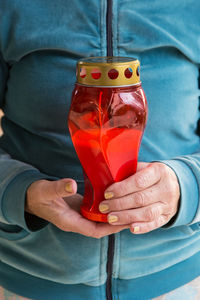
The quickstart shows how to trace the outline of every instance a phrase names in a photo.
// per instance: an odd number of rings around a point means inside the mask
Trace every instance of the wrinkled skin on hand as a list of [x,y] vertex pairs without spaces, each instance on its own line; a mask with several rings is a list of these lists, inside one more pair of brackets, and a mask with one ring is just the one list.
[[27,190],[26,200],[25,211],[31,214],[35,215],[52,223],[60,229],[64,231],[73,232],[81,234],[90,237],[99,238],[115,233],[129,227],[126,225],[113,226],[108,223],[99,223],[88,220],[83,217],[80,213],[80,206],[82,202],[82,196],[76,193],[77,191],[77,186],[76,182],[72,179],[65,178],[67,179],[63,179],[55,181],[41,180],[35,182],[31,184]]
[[105,196],[106,200],[102,202],[99,207],[100,211],[104,213],[108,213],[108,222],[114,226],[128,225],[132,233],[146,233],[167,224],[177,212],[180,198],[180,190],[178,180],[173,170],[165,164],[156,162],[154,163],[138,163],[138,168],[136,173],[128,178],[120,182],[112,184],[105,192]]

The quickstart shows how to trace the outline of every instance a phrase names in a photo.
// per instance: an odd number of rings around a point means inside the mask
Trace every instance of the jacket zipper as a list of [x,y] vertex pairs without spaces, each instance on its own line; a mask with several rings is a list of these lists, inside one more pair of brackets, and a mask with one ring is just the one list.
[[107,273],[106,290],[106,298],[107,300],[111,300],[113,299],[112,294],[112,274],[113,266],[114,252],[115,238],[114,234],[113,234],[109,236],[108,245],[107,262]]
[[[106,298],[107,300],[111,300],[113,299],[112,294],[112,278],[113,264],[114,254],[115,238],[114,234],[113,234],[109,236],[108,241],[107,263],[107,269],[106,267],[107,272],[106,291]],[[112,0],[107,0],[107,5],[106,24],[107,44],[107,56],[113,56],[113,48],[112,33],[113,35],[112,28],[112,4],[113,6]]]
[[113,56],[113,51],[112,34],[112,9],[113,3],[112,1],[114,0],[107,0],[107,9],[106,22],[106,26],[107,42],[107,56]]

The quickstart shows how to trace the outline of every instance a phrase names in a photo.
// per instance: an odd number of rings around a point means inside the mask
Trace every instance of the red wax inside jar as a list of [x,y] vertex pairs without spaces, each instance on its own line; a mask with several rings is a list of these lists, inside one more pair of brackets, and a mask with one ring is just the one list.
[[72,103],[69,116],[69,127],[73,143],[84,171],[85,181],[85,193],[81,211],[84,216],[94,221],[107,222],[107,215],[100,213],[98,209],[100,202],[104,200],[104,193],[106,188],[114,182],[120,181],[130,176],[136,172],[139,148],[146,120],[146,100],[141,86],[134,88],[105,88],[85,87],[77,85],[74,91]]

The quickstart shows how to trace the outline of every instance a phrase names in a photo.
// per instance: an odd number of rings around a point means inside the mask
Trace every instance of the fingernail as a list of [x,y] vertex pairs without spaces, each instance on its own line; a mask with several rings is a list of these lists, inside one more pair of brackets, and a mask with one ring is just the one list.
[[105,192],[104,195],[105,199],[111,199],[114,195],[114,193],[112,192]]
[[109,210],[109,206],[106,204],[100,204],[99,207],[100,212],[105,212]]
[[109,223],[113,223],[117,221],[118,221],[118,217],[114,215],[109,215],[108,217],[108,221]]
[[140,227],[138,226],[133,227],[133,231],[132,229],[133,233],[136,233],[140,231]]
[[65,189],[68,193],[72,193],[73,191],[73,189],[71,183],[69,182],[70,183],[66,183],[65,188]]

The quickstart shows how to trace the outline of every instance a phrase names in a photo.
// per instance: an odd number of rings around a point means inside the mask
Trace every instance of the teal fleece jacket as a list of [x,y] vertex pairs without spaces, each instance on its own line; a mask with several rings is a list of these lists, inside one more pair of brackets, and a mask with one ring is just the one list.
[[[199,204],[200,164],[199,139],[198,130],[200,92],[198,83],[200,58],[200,2],[196,0],[143,1],[137,0],[83,0],[0,0],[0,107],[4,112],[2,123],[4,134],[0,140],[0,284],[16,293],[34,299],[50,300],[55,299],[91,300],[118,299],[123,300],[152,298],[179,286],[200,275],[200,208]],[[141,61],[141,79],[147,98],[149,110],[149,116],[139,155],[139,161],[160,161],[170,166],[175,172],[180,183],[181,195],[179,211],[175,219],[167,226],[142,235],[132,235],[128,229],[114,235],[115,240],[112,267],[109,275],[106,266],[110,258],[108,254],[109,238],[96,239],[87,237],[71,232],[65,232],[37,217],[25,216],[24,207],[27,189],[32,182],[44,178],[49,180],[70,177],[77,181],[80,193],[84,190],[82,170],[71,141],[67,125],[67,119],[75,77],[75,71],[77,60],[83,57],[94,56],[106,56],[108,52],[108,31],[114,55],[136,57]],[[112,285],[107,282],[110,275]]]

